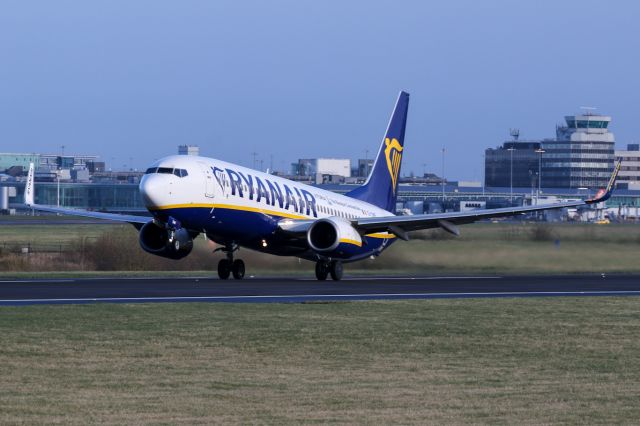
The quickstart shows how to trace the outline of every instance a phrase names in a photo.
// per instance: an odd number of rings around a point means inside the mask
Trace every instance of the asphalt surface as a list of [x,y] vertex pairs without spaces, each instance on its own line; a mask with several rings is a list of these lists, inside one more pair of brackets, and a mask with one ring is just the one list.
[[207,277],[199,278],[104,278],[0,280],[0,305],[53,304],[93,303],[98,302],[123,303],[150,302],[310,302],[314,301],[452,298],[497,297],[597,296],[609,295],[624,296],[640,296],[640,275],[591,275],[575,276],[513,276],[507,277],[491,276],[365,277],[350,277],[338,282],[330,281],[319,282],[314,279],[269,278],[265,279],[248,278],[241,281],[231,280],[223,281]]

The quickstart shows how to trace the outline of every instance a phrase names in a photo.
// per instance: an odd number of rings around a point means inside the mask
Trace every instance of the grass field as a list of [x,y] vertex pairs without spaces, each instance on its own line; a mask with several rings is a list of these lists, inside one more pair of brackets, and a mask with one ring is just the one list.
[[110,224],[100,225],[91,224],[71,225],[63,224],[65,225],[22,225],[18,226],[2,225],[0,228],[0,235],[2,239],[0,242],[3,246],[10,246],[14,245],[25,246],[29,244],[36,246],[40,245],[61,246],[66,249],[70,244],[75,244],[82,239],[94,240],[104,233],[112,231],[114,227],[119,228],[123,226]]
[[[437,230],[412,234],[412,240],[395,244],[378,258],[347,265],[346,273],[364,274],[369,273],[459,274],[622,273],[640,273],[638,254],[640,247],[640,226],[633,224],[615,224],[603,226],[588,224],[534,224],[482,223],[461,227],[462,235],[456,238]],[[144,272],[175,271],[199,275],[213,274],[221,254],[212,254],[215,245],[200,238],[196,239],[194,252],[183,260],[173,261],[146,254],[139,248],[136,231],[129,225],[24,225],[0,227],[0,247],[22,247],[28,245],[35,249],[33,254],[25,256],[4,250],[0,254],[0,275],[65,273],[105,271]],[[313,276],[313,264],[293,258],[283,258],[242,250],[237,254],[246,261],[248,275],[292,274]],[[38,251],[38,247],[51,250]]]
[[158,423],[164,424],[231,423],[297,424],[301,423],[434,424],[541,424],[545,423],[592,424],[636,423],[640,416],[640,298],[608,298],[590,298],[445,300],[300,304],[170,304],[0,307],[0,372],[0,423],[83,424],[101,422],[121,424]]

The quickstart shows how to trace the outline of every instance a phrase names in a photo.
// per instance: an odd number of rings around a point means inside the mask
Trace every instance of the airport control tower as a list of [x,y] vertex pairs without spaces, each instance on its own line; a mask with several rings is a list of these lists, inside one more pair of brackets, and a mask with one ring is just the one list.
[[587,112],[583,114],[566,116],[566,125],[556,127],[556,140],[543,140],[543,146],[544,150],[542,172],[542,187],[596,188],[605,187],[607,183],[614,166],[614,147],[615,141],[614,134],[608,131],[608,127],[611,121],[611,117]]

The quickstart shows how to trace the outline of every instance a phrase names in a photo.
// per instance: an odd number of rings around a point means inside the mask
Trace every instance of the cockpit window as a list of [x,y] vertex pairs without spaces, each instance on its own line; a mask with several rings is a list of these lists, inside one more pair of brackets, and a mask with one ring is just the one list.
[[183,169],[163,167],[153,167],[146,170],[145,174],[152,174],[156,173],[165,174],[172,174],[178,177],[184,177],[188,176],[188,174],[187,170]]

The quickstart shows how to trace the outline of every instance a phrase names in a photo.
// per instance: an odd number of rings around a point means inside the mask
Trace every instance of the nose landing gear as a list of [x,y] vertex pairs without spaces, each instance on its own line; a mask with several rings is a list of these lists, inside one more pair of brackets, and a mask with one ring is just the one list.
[[239,250],[237,244],[230,244],[222,248],[215,249],[216,251],[221,250],[226,254],[226,258],[221,259],[218,264],[218,275],[220,279],[224,280],[228,279],[231,275],[238,280],[243,279],[245,275],[245,263],[240,259],[233,259],[233,251]]
[[315,269],[316,278],[321,281],[327,280],[328,275],[331,275],[331,277],[334,281],[338,281],[342,279],[343,275],[343,267],[342,262],[338,260],[328,262],[324,261],[317,261]]

